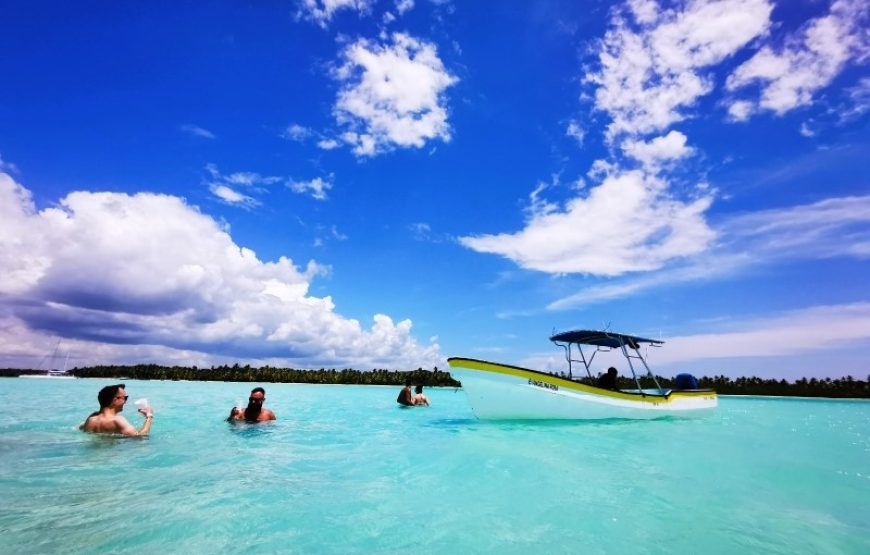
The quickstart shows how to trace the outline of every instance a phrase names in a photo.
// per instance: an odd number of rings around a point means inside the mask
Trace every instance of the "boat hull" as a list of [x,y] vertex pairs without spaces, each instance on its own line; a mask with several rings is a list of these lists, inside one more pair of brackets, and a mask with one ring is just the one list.
[[714,410],[718,403],[716,392],[709,390],[669,391],[666,395],[605,390],[537,371],[473,359],[451,358],[449,362],[451,376],[460,381],[475,415],[481,419],[570,419],[589,420],[619,418],[628,419],[649,419],[667,416],[701,416]]

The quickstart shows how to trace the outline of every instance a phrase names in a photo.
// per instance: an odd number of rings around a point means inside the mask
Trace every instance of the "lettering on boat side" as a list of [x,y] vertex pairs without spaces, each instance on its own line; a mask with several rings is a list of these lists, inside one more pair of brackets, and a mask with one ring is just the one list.
[[527,384],[542,388],[558,391],[559,387],[555,385],[531,379],[529,379]]

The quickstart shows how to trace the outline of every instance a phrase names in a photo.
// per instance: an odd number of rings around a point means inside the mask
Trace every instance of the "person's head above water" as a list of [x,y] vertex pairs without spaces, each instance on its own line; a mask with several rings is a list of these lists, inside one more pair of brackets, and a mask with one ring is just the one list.
[[248,405],[245,410],[244,417],[245,415],[245,420],[252,421],[257,421],[260,414],[263,409],[263,404],[265,400],[265,390],[261,387],[256,387],[251,392]]
[[406,379],[404,384],[406,388],[407,387],[411,387],[412,383],[411,379]]
[[116,404],[116,410],[119,411],[123,409],[123,405],[127,398],[125,391],[125,384],[117,384],[104,387],[98,392],[98,400],[101,410],[113,405]]
[[420,394],[421,394],[423,390],[423,386],[421,385],[417,385],[415,388],[415,393]]
[[265,400],[265,390],[261,387],[255,387],[251,392],[249,399],[249,403],[257,403],[262,404]]

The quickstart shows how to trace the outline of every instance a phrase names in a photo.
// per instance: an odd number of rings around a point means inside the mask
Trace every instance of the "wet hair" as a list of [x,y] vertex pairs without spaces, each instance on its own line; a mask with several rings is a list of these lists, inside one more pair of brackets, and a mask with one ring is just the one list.
[[263,394],[265,397],[265,390],[261,387],[255,387],[251,392],[251,394],[258,393],[258,392]]
[[125,384],[118,384],[104,387],[98,392],[98,400],[101,410],[109,406],[113,401],[119,389],[125,389]]
[[412,385],[412,381],[410,379],[406,379],[404,386],[409,387]]
[[422,394],[423,388],[422,384],[415,387],[415,393],[420,394]]

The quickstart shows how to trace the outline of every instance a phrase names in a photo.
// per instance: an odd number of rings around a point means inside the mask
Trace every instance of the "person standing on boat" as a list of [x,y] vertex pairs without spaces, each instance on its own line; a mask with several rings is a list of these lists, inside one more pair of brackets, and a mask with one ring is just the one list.
[[145,421],[138,431],[124,417],[120,415],[128,398],[124,384],[105,386],[98,392],[98,399],[100,410],[92,413],[80,427],[83,431],[96,433],[119,434],[127,436],[147,436],[151,428],[153,417],[153,413],[150,407],[140,408],[139,412],[145,416]]
[[613,390],[617,389],[617,379],[618,373],[615,367],[609,367],[606,374],[601,375],[598,379],[598,387],[600,388]]
[[247,422],[260,422],[277,420],[274,414],[271,410],[262,407],[265,400],[265,390],[261,387],[257,387],[252,390],[249,398],[248,406],[243,410],[238,407],[232,408],[228,421],[243,420]]
[[414,398],[411,392],[411,380],[406,380],[404,387],[400,392],[397,398],[397,403],[404,406],[414,406],[415,402]]
[[423,394],[423,386],[418,384],[415,388],[415,394],[413,398],[414,405],[422,405],[429,406],[430,404],[427,396]]

